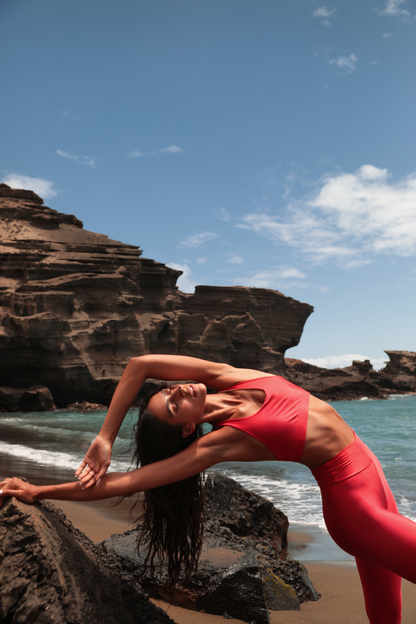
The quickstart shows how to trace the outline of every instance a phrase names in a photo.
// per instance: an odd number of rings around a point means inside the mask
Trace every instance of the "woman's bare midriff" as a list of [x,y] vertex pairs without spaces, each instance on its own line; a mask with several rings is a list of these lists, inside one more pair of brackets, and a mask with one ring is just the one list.
[[334,408],[323,401],[311,395],[309,403],[308,417],[305,447],[300,462],[311,469],[321,465],[331,459],[347,446],[353,442],[354,438],[354,434],[352,430],[336,411]]

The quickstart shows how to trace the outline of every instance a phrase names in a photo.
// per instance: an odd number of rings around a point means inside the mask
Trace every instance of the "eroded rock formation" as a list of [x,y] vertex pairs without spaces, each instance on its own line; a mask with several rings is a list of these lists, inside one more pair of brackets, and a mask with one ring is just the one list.
[[152,604],[140,586],[122,566],[116,555],[106,555],[100,546],[96,546],[82,533],[74,528],[61,511],[49,503],[26,504],[12,498],[6,499],[0,512],[0,622],[11,624],[35,623],[44,624],[175,624],[166,613]]
[[[383,370],[375,372],[369,362],[356,362],[344,369],[322,369],[293,359],[284,360],[285,350],[298,344],[306,321],[314,308],[275,291],[255,288],[198,286],[194,294],[181,293],[176,286],[180,272],[142,256],[140,248],[111,240],[106,235],[85,231],[76,216],[59,213],[43,205],[43,200],[31,191],[13,189],[0,183],[0,411],[52,409],[54,403],[60,408],[76,402],[108,403],[125,366],[131,357],[154,352],[190,355],[283,375],[323,399],[383,398],[391,392],[416,392],[416,354],[405,351],[387,351],[390,361]],[[50,390],[53,402],[45,397]]]
[[376,399],[382,399],[387,398],[389,394],[412,393],[416,392],[416,353],[405,351],[385,351],[390,359],[384,368],[379,371],[374,370],[369,360],[361,361],[354,361],[351,366],[343,368],[326,369],[311,365],[300,360],[286,358],[284,376],[294,383],[304,388],[323,400],[347,400],[365,397]]
[[239,287],[198,286],[194,294],[184,294],[177,289],[176,282],[181,273],[162,264],[142,257],[140,248],[112,240],[104,235],[85,231],[76,216],[62,214],[43,205],[43,200],[31,191],[11,189],[5,183],[0,186],[0,385],[22,389],[37,385],[48,387],[57,406],[86,401],[108,404],[121,373],[131,356],[155,352],[191,355],[276,373],[283,371],[285,350],[299,343],[305,321],[314,308],[271,290]]
[[114,535],[102,544],[106,552],[114,553],[121,558],[127,570],[140,581],[143,587],[152,597],[168,601],[185,608],[232,617],[257,624],[267,624],[269,620],[268,610],[298,610],[305,600],[316,600],[320,597],[314,588],[303,565],[291,559],[281,560],[279,556],[287,542],[288,521],[286,516],[269,501],[245,489],[233,480],[221,475],[210,475],[206,482],[207,505],[204,535],[204,544],[197,574],[187,581],[183,578],[172,593],[165,567],[157,568],[156,578],[152,578],[147,571],[143,576],[144,552],[138,555],[136,541],[137,531],[129,531],[122,535]]
[[393,390],[397,392],[416,392],[416,352],[402,351],[386,351],[389,358],[384,369],[379,372],[382,382],[385,388]]

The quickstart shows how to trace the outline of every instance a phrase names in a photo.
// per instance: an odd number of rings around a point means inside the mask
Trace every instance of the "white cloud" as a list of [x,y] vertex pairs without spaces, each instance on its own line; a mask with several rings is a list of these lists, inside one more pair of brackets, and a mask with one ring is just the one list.
[[377,60],[375,60],[367,63],[369,66],[378,64],[380,62]]
[[313,16],[316,17],[320,18],[324,18],[321,22],[321,24],[325,26],[329,26],[331,25],[329,20],[328,19],[336,10],[337,9],[327,10],[325,6],[324,6],[317,9],[313,12]]
[[200,264],[206,264],[208,260],[208,259],[204,257],[201,257],[197,259],[196,262]]
[[222,221],[229,222],[231,219],[232,218],[225,208],[221,208],[218,212],[218,216]]
[[[142,152],[138,150],[133,150],[127,154],[128,157],[137,158],[150,155],[155,155],[156,151],[150,151]],[[159,153],[182,153],[184,150],[180,148],[175,145],[171,145],[171,146],[163,148],[158,150]]]
[[325,6],[324,6],[317,9],[313,12],[313,16],[316,17],[321,17],[326,19],[329,17],[334,13],[336,9],[328,10],[327,10]]
[[360,361],[369,360],[375,369],[379,369],[385,366],[385,361],[378,358],[371,358],[371,357],[358,354],[346,354],[337,356],[331,355],[319,358],[305,359],[307,358],[301,358],[302,361],[323,368],[343,368],[352,365],[353,360],[358,360]]
[[382,38],[388,38],[393,37],[393,34],[389,32],[384,34],[383,33]]
[[384,10],[379,13],[382,15],[386,15],[395,16],[399,15],[406,16],[410,16],[409,11],[405,10],[406,9],[401,8],[401,5],[406,3],[406,0],[387,0],[386,6]]
[[240,264],[244,263],[244,259],[236,254],[232,253],[228,253],[230,254],[227,254],[227,262],[228,262],[232,264]]
[[2,182],[8,185],[12,188],[19,189],[32,190],[43,199],[50,199],[56,196],[57,192],[54,188],[54,182],[40,178],[34,178],[23,175],[11,173],[1,180]]
[[202,246],[208,241],[218,237],[218,235],[212,232],[207,231],[189,236],[177,246],[180,248],[197,248]]
[[190,293],[194,293],[195,288],[196,284],[195,279],[191,277],[192,275],[192,271],[189,266],[185,264],[169,263],[167,266],[174,269],[182,271],[183,273],[179,278],[177,282],[178,288],[183,292]]
[[68,152],[57,149],[56,154],[62,157],[73,160],[81,164],[87,165],[88,166],[95,167],[95,159],[89,156],[82,156],[72,155]]
[[137,158],[149,155],[153,155],[155,153],[153,152],[141,152],[137,150],[134,150],[128,154],[128,156],[133,158]]
[[263,271],[253,272],[242,277],[237,278],[238,284],[245,286],[261,288],[271,288],[275,289],[282,286],[288,287],[294,284],[292,281],[289,285],[285,280],[290,279],[298,280],[306,277],[306,275],[297,269],[292,267],[279,266],[277,267],[272,267]]
[[386,179],[388,176],[388,169],[380,169],[372,165],[363,165],[358,172],[360,177],[365,180],[377,180]]
[[346,268],[351,268],[372,261],[377,254],[396,254],[402,256],[416,255],[416,173],[394,184],[389,182],[388,170],[365,164],[353,174],[342,173],[325,177],[321,182],[321,188],[312,195],[288,205],[283,216],[274,215],[270,212],[247,214],[236,227],[248,229],[277,243],[285,243],[289,246],[297,249],[315,263],[333,261]]
[[335,65],[341,69],[346,73],[352,73],[355,69],[356,63],[358,59],[355,54],[350,54],[347,58],[347,56],[340,57],[336,59],[332,59],[327,63],[330,65]]
[[183,149],[180,148],[175,145],[171,145],[171,146],[164,148],[160,149],[160,152],[163,153],[179,153],[183,152]]

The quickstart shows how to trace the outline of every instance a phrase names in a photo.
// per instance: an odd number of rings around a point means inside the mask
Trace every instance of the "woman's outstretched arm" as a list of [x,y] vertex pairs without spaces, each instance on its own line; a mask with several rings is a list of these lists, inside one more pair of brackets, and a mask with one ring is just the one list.
[[[0,483],[0,498],[13,496],[28,503],[46,499],[76,501],[92,501],[121,496],[126,496],[179,480],[171,477],[172,473],[171,469],[166,469],[162,466],[158,466],[162,461],[129,472],[116,473],[118,472],[106,474],[94,488],[84,488],[79,481],[61,484],[36,486],[17,478],[7,479]],[[190,472],[195,473],[193,468]]]
[[244,433],[229,427],[225,427],[217,431],[209,433],[195,441],[186,449],[167,459],[149,464],[133,471],[107,474],[92,488],[87,488],[77,481],[58,485],[36,486],[17,478],[6,479],[0,483],[0,508],[4,497],[13,496],[30,503],[39,500],[47,499],[81,501],[89,501],[128,495],[152,489],[182,480],[204,471],[216,464],[229,461],[260,461],[268,458],[259,453],[253,446],[252,439]]
[[152,489],[187,478],[203,471],[215,464],[230,459],[227,455],[226,446],[221,441],[224,436],[224,432],[215,432],[195,441],[185,450],[167,459],[147,465],[133,471],[107,474],[92,488],[84,488],[80,482],[74,482],[56,485],[36,486],[17,478],[6,479],[0,483],[0,499],[9,496],[15,496],[23,501],[31,503],[38,500],[48,499],[78,501],[91,501],[120,496],[124,496]]

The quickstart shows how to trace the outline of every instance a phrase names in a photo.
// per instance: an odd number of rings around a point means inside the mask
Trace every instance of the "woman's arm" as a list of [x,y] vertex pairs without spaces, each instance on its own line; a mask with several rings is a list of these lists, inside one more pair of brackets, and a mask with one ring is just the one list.
[[49,499],[77,501],[89,501],[128,495],[148,490],[181,480],[203,471],[222,460],[221,445],[202,443],[203,439],[196,441],[185,450],[170,458],[124,473],[110,473],[106,475],[92,488],[85,488],[78,482],[74,482],[56,485],[36,486],[28,483],[17,478],[7,479],[0,483],[0,497],[15,496],[23,501],[31,503],[38,500]]
[[124,371],[112,399],[106,418],[98,435],[91,445],[78,469],[75,474],[80,478],[84,487],[89,487],[97,483],[105,474],[110,464],[112,445],[127,412],[147,378],[171,380],[179,380],[188,379],[197,380],[212,388],[218,389],[239,381],[257,372],[243,369],[237,369],[232,366],[191,357],[159,354],[150,354],[131,359]]
[[126,367],[114,393],[107,415],[100,431],[100,437],[113,444],[124,418],[146,379],[151,378],[165,380],[197,380],[213,388],[225,387],[230,377],[238,370],[229,365],[216,363],[192,357],[156,354],[150,354],[131,359]]

